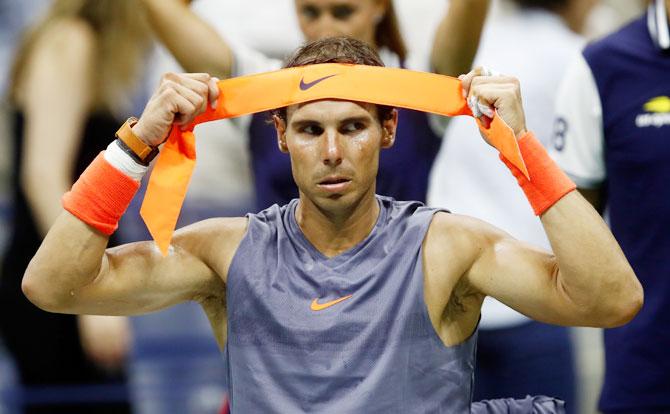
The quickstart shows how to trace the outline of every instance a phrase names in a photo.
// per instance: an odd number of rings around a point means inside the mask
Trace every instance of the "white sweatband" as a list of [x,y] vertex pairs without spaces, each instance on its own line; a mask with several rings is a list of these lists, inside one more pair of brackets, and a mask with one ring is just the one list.
[[113,140],[108,146],[104,154],[105,160],[111,165],[118,170],[136,181],[141,181],[148,169],[148,167],[137,163],[131,156],[121,149],[116,140]]

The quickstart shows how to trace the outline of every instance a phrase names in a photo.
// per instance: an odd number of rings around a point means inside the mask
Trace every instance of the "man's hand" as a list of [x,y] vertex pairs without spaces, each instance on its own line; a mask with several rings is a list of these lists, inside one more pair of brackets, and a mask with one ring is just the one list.
[[[520,86],[518,79],[507,76],[485,76],[486,70],[479,66],[467,74],[459,76],[462,83],[464,93],[468,102],[477,101],[486,108],[487,107],[494,108],[498,114],[513,130],[517,139],[524,135],[527,131],[521,97]],[[492,115],[492,113],[487,114],[484,109],[484,115]]]
[[148,102],[140,119],[132,128],[136,136],[152,147],[162,143],[167,137],[174,123],[182,127],[191,123],[196,116],[204,112],[209,104],[214,107],[219,95],[217,84],[218,79],[204,73],[177,74],[167,73],[162,78],[159,86]]

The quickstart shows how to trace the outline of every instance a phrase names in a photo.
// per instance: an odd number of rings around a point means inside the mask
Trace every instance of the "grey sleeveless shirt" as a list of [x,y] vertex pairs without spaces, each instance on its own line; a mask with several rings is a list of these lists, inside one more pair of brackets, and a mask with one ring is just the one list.
[[231,409],[232,413],[469,413],[472,394],[476,333],[463,343],[452,347],[445,346],[431,325],[423,294],[422,243],[435,211],[417,202],[401,202],[378,196],[380,212],[377,222],[367,238],[347,252],[329,259],[314,248],[301,232],[295,217],[297,199],[282,207],[273,206],[262,212],[249,216],[248,229],[230,265],[227,288],[228,336],[225,353]]

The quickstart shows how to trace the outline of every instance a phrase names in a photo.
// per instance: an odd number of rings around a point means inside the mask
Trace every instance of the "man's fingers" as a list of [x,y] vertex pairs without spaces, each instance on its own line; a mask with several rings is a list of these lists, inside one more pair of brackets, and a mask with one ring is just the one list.
[[506,83],[479,83],[477,84],[473,84],[470,91],[469,100],[474,98],[479,103],[499,108],[501,101],[512,100],[517,99],[518,95],[514,84]]
[[207,96],[203,96],[196,91],[192,89],[182,85],[178,84],[173,84],[172,86],[178,94],[182,96],[192,103],[196,110],[195,116],[201,113],[206,109],[207,101]]
[[513,85],[518,87],[519,83],[518,79],[513,77],[500,75],[501,76],[477,76],[472,78],[469,85],[469,90],[479,85],[501,85],[499,84],[508,85]]
[[[175,122],[182,126],[189,124],[198,115],[202,113],[206,110],[209,103],[214,102],[218,99],[218,87],[215,80],[207,74],[175,74],[169,73],[164,76],[161,87],[167,92],[167,96],[170,103],[175,114]],[[185,102],[188,101],[190,105]]]
[[500,73],[490,68],[483,66],[478,66],[468,73],[457,77],[462,81],[463,94],[464,98],[468,96],[473,83],[482,81],[505,82],[514,79],[510,77],[501,75]]
[[488,102],[480,100],[477,96],[471,94],[467,101],[468,105],[472,112],[474,117],[480,118],[484,115],[492,119],[494,115],[494,110],[492,106]]
[[207,74],[184,74],[183,85],[195,91],[202,96],[206,103],[208,103],[212,108],[216,108],[216,103],[218,99],[219,95],[218,83],[219,79],[215,77],[212,77]]
[[474,78],[473,70],[467,74],[461,75],[458,77],[461,81],[462,87],[463,97],[467,97],[469,95],[469,91],[471,86],[472,79]]
[[[212,78],[209,74],[203,73],[191,73],[179,74],[169,73],[163,76],[163,84],[170,82],[178,84],[193,91],[203,99],[204,103],[202,106],[204,111],[206,108],[206,104],[214,102],[218,97],[218,87],[212,80],[217,78]],[[184,95],[188,97],[190,95]],[[190,97],[189,99],[193,101]]]
[[207,73],[184,73],[179,75],[183,76],[185,78],[190,79],[204,83],[207,83],[212,77]]
[[195,118],[196,110],[197,108],[187,99],[183,96],[179,94],[175,91],[175,92],[171,94],[169,100],[170,110],[175,114],[174,121],[181,126],[184,126],[188,124]]
[[469,93],[469,92],[473,79],[477,77],[482,75],[485,70],[482,66],[476,67],[466,74],[461,75],[457,78],[462,82],[463,93],[465,98]]
[[212,108],[216,109],[218,97],[219,97],[219,90],[218,85],[219,79],[215,77],[211,77],[208,83],[209,89],[209,102]]
[[474,113],[480,113],[492,117],[492,111],[487,111],[486,106],[500,107],[497,103],[502,99],[520,99],[520,92],[519,83],[516,78],[504,76],[486,77],[479,76],[472,79],[469,90],[468,100],[468,104]]
[[480,117],[484,115],[490,116],[483,107],[489,106],[495,108],[500,116],[515,133],[518,138],[525,132],[525,119],[519,85],[517,80],[512,78],[498,77],[501,79],[489,78],[475,79],[472,83],[468,100],[468,104],[472,109],[473,115]]
[[192,75],[186,73],[182,80],[182,85],[187,88],[193,91],[201,97],[203,101],[202,108],[205,111],[207,104],[211,102],[210,96],[211,92],[210,87],[210,83],[212,78],[205,74],[207,77],[199,76],[203,74],[192,74],[195,75],[199,75],[194,78],[186,75]]

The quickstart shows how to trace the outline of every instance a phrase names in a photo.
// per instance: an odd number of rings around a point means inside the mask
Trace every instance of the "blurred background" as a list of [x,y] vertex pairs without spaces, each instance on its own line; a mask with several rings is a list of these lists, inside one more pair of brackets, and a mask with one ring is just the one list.
[[[126,329],[117,325],[102,329],[124,336],[113,355],[95,356],[94,345],[83,344],[84,353],[114,379],[93,388],[89,385],[73,383],[52,388],[47,385],[23,387],[12,355],[3,345],[8,340],[0,335],[0,414],[18,414],[36,401],[52,401],[55,405],[79,401],[89,405],[85,412],[188,413],[214,413],[219,411],[225,394],[225,381],[221,357],[205,317],[196,305],[186,304],[155,314],[130,318]],[[253,210],[255,197],[250,155],[244,135],[236,122],[218,121],[198,128],[198,164],[180,224],[185,224],[211,216],[236,215]],[[17,222],[17,205],[15,199],[17,148],[23,141],[16,137],[16,109],[11,98],[18,54],[23,53],[21,40],[30,28],[39,25],[52,2],[48,0],[0,0],[0,252],[5,253],[12,242],[12,230]],[[272,58],[283,59],[302,43],[304,38],[299,28],[293,0],[196,0],[191,5],[192,10],[228,41]],[[569,330],[569,337],[574,349],[575,398],[572,412],[594,414],[603,376],[603,358],[601,330],[580,328]],[[132,114],[139,116],[144,104],[165,71],[181,71],[178,63],[156,37],[146,34],[147,46],[137,51],[136,70],[132,75],[131,100],[113,107],[114,118],[121,120]],[[437,28],[449,4],[446,0],[395,0],[396,13],[410,54],[421,56],[429,55]],[[584,21],[574,31],[585,42],[597,39],[615,30],[642,13],[646,4],[643,0],[600,0],[579,17]],[[507,54],[521,65],[532,64],[533,55],[501,43],[515,21],[506,17],[513,2],[509,0],[493,0],[484,28],[480,52],[495,61],[488,65],[506,72],[504,63],[496,64],[494,50],[512,49]],[[146,230],[137,215],[138,204],[134,206],[124,219],[118,234],[120,242],[147,238]],[[24,325],[25,332],[36,329],[19,312],[6,316]],[[50,104],[70,105],[69,99],[77,99],[66,92],[57,99],[51,99]],[[551,125],[554,114],[546,113],[536,115],[534,122]],[[120,402],[128,404],[111,412],[96,408]],[[32,179],[46,186],[49,180],[36,169]],[[456,133],[457,124],[447,126],[446,137]],[[143,1],[137,0],[133,6],[139,13],[145,6]],[[574,40],[574,53],[579,52],[582,40]],[[545,48],[552,50],[552,38],[547,38]],[[477,56],[475,63],[486,63],[485,56]],[[45,409],[24,412],[61,412]],[[445,163],[443,174],[449,174],[449,163]],[[528,37],[533,36],[532,26],[528,26]],[[28,205],[33,206],[29,193]]]

